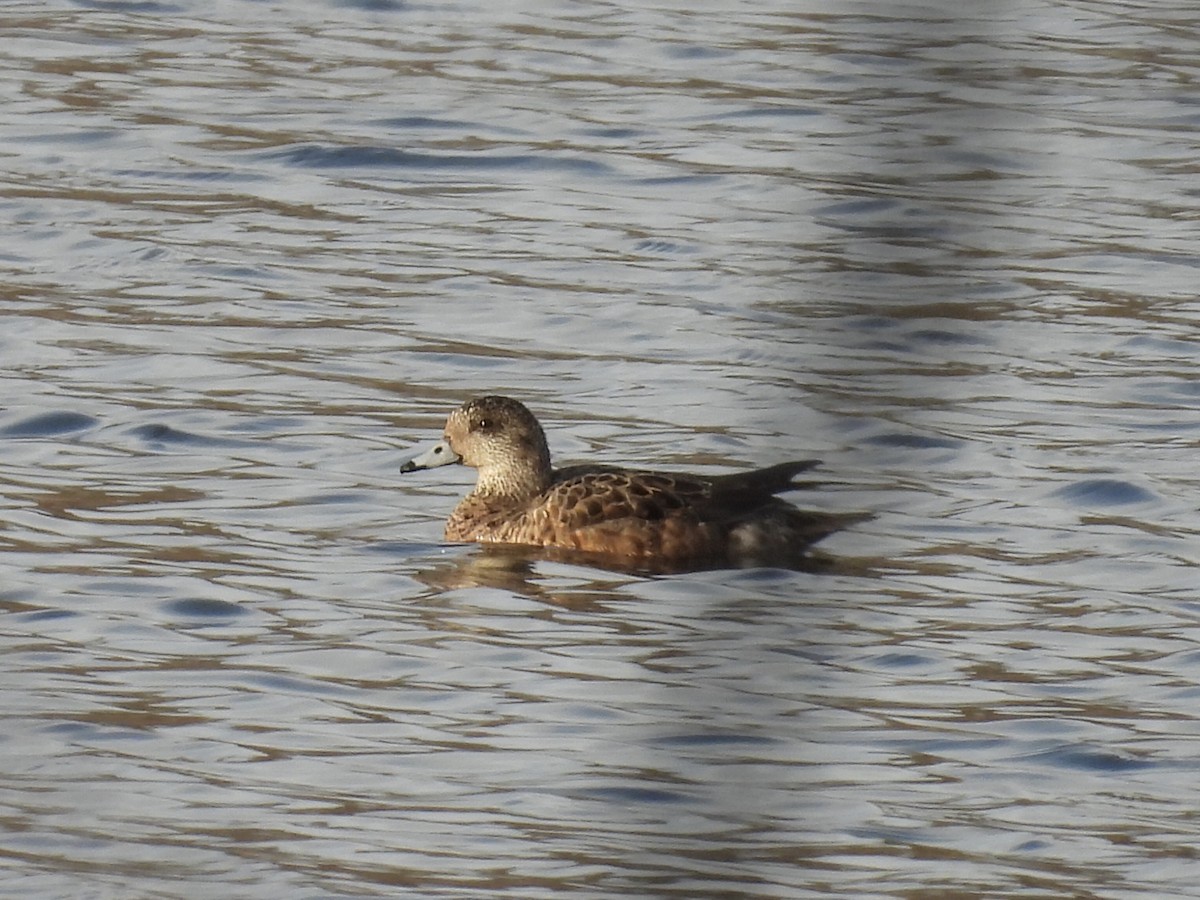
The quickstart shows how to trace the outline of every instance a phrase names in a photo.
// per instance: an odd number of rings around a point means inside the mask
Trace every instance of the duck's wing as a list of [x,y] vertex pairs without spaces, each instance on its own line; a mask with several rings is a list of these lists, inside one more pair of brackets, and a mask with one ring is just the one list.
[[630,471],[610,467],[576,466],[558,471],[552,484],[539,501],[539,505],[549,511],[562,528],[578,529],[623,520],[637,520],[656,522],[683,515],[694,517],[697,510],[706,505],[711,497],[711,484],[708,480],[692,476]]
[[699,511],[708,501],[711,487],[707,480],[685,476],[590,467],[575,467],[557,473],[558,477],[528,512],[529,519],[538,523],[542,543],[582,551],[643,559],[674,560],[716,557],[723,552],[719,529],[707,524]]
[[818,465],[820,460],[804,460],[783,463],[751,471],[716,476],[640,471],[593,465],[577,465],[558,470],[543,500],[546,506],[559,512],[565,524],[568,520],[572,527],[584,527],[600,523],[631,518],[658,522],[669,517],[686,516],[702,521],[729,519],[773,503],[774,495],[804,486],[794,480],[795,476]]
[[846,524],[840,517],[802,512],[774,494],[800,486],[792,478],[817,464],[812,460],[787,463],[755,471],[715,477],[636,471],[594,466],[577,466],[557,471],[549,488],[534,502],[527,516],[536,526],[540,544],[615,555],[668,561],[701,560],[714,564],[728,558],[771,559],[796,556],[802,549]]

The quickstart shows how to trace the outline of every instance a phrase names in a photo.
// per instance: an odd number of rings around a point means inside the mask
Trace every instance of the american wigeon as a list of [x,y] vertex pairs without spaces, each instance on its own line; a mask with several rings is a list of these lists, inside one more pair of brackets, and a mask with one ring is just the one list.
[[486,396],[469,401],[448,415],[442,442],[400,467],[404,473],[461,462],[478,470],[477,486],[452,511],[444,530],[446,540],[510,543],[569,549],[593,555],[677,566],[770,565],[799,561],[807,547],[859,517],[801,510],[774,495],[800,486],[793,477],[817,465],[817,460],[792,461],[742,473],[713,476],[654,472],[597,465],[580,465],[554,470],[542,427],[522,403],[502,396]]

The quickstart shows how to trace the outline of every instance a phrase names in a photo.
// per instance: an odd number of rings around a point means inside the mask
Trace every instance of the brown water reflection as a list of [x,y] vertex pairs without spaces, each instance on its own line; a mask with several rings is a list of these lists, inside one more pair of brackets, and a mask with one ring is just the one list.
[[[10,226],[0,262],[0,448],[0,819],[6,891],[33,896],[298,897],[557,895],[662,897],[1189,896],[1194,890],[1198,668],[1195,275],[1195,138],[1190,7],[1024,2],[974,18],[936,7],[575,5],[569,11],[401,4],[206,5],[54,3],[4,7],[1,204]],[[556,458],[726,471],[811,453],[839,482],[811,495],[819,509],[876,513],[828,540],[813,571],[714,571],[645,577],[524,553],[439,545],[443,517],[466,485],[402,482],[399,461],[464,398],[491,391],[526,398],[544,414]]]

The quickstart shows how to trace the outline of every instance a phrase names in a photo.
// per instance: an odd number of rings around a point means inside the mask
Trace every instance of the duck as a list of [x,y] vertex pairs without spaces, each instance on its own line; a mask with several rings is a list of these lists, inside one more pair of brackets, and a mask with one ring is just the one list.
[[784,565],[802,560],[810,546],[855,518],[833,513],[804,511],[775,495],[808,486],[793,480],[819,464],[817,459],[803,459],[731,474],[707,475],[666,472],[588,463],[554,469],[543,427],[521,401],[493,394],[468,400],[448,415],[441,442],[401,465],[402,474],[462,463],[477,470],[477,484],[451,512],[444,529],[445,541],[509,544],[573,551],[596,558],[677,568],[714,568],[726,565]]

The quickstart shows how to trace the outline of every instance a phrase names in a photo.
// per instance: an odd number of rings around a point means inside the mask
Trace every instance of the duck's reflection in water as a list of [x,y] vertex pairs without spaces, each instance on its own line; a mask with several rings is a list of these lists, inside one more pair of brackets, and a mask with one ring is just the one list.
[[[627,560],[606,555],[563,549],[507,544],[481,544],[446,547],[447,553],[435,562],[414,572],[413,577],[429,587],[442,591],[470,588],[486,588],[506,591],[523,597],[577,610],[594,607],[601,601],[611,600],[628,585],[647,579],[729,569],[727,565],[683,565],[666,561]],[[811,550],[785,569],[813,574],[870,574],[888,568],[884,561],[850,557],[840,557],[817,550]],[[838,517],[860,522],[864,517],[843,515]]]

